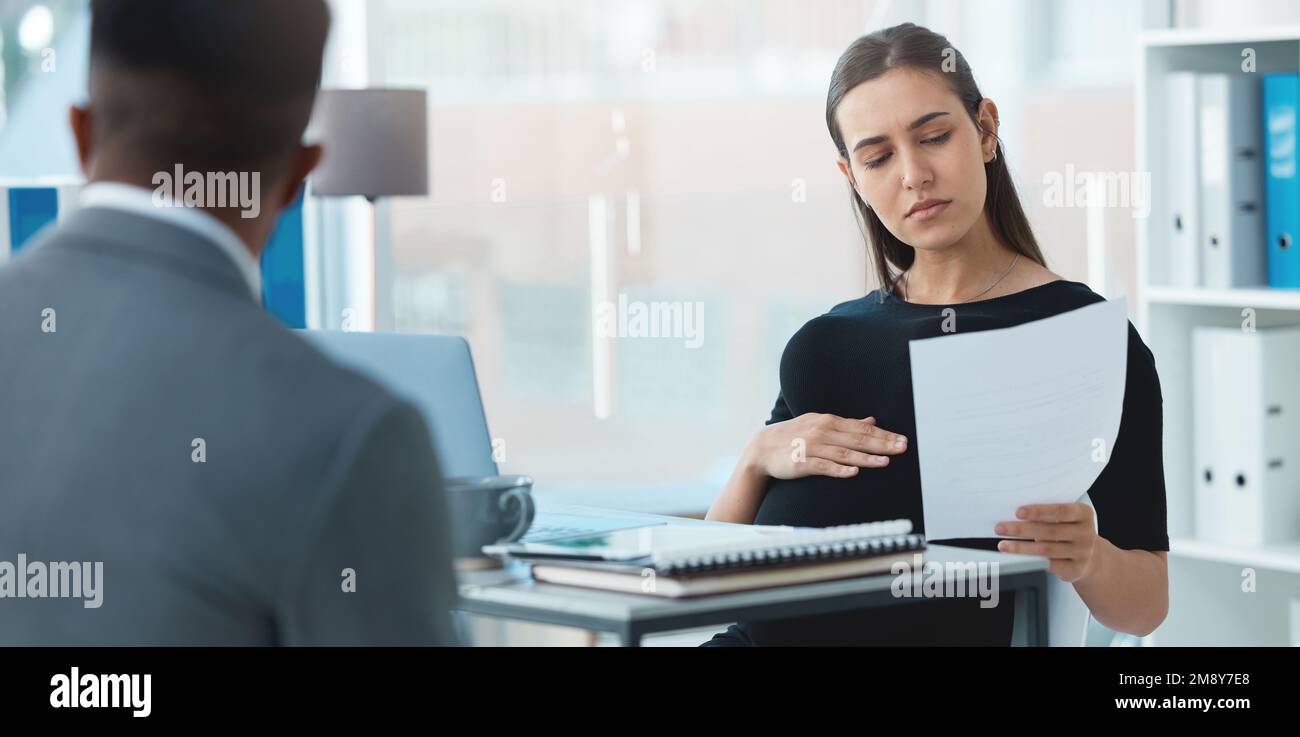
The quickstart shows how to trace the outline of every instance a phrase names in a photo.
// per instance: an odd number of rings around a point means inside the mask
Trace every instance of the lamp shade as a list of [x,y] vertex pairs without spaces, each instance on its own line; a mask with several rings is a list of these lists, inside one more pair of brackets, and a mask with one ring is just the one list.
[[323,159],[311,178],[314,194],[325,196],[364,196],[371,199],[387,196],[428,195],[428,165],[427,98],[425,90],[371,89],[321,90],[312,122],[312,138],[323,146]]

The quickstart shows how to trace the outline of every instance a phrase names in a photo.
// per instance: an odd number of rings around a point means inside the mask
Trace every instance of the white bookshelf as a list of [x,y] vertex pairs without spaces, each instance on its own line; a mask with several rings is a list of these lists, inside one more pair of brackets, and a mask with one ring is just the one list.
[[[1164,456],[1169,519],[1171,608],[1168,619],[1147,641],[1157,645],[1287,645],[1290,641],[1290,601],[1300,595],[1300,529],[1295,542],[1252,549],[1226,546],[1195,539],[1192,509],[1194,495],[1192,329],[1196,326],[1240,327],[1244,308],[1254,309],[1257,326],[1300,325],[1300,290],[1250,289],[1203,289],[1171,286],[1161,269],[1165,261],[1164,222],[1166,187],[1160,173],[1167,170],[1162,136],[1167,127],[1162,78],[1171,71],[1241,72],[1243,49],[1254,49],[1257,74],[1300,70],[1300,26],[1223,31],[1210,29],[1158,30],[1139,36],[1136,85],[1137,171],[1152,173],[1151,216],[1138,223],[1137,234],[1137,273],[1136,326],[1156,358],[1164,405]],[[1254,593],[1242,592],[1243,570],[1255,570]]]
[[1198,560],[1244,566],[1258,566],[1272,571],[1300,575],[1300,542],[1267,546],[1255,548],[1244,548],[1201,541],[1194,538],[1171,538],[1171,554]]
[[1266,289],[1223,289],[1168,287],[1148,285],[1147,301],[1151,304],[1240,308],[1249,306],[1257,310],[1264,309],[1290,311],[1300,311],[1300,290]]

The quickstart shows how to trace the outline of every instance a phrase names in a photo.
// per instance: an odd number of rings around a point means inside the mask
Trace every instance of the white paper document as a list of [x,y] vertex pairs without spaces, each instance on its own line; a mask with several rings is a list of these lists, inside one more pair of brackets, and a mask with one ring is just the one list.
[[1104,469],[1119,429],[1126,376],[1128,322],[1124,299],[1097,303],[1062,314],[1005,329],[960,333],[960,310],[957,315],[958,333],[909,342],[926,539],[996,537],[993,526],[1000,521],[1015,521],[1015,511],[1022,504],[1077,502]]

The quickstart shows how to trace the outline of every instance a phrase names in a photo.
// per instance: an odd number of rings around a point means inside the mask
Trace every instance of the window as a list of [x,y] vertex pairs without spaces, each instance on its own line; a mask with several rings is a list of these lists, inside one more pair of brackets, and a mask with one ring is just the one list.
[[46,0],[42,2],[0,2],[0,163],[0,179],[80,176],[70,131],[63,125],[69,105],[84,98],[89,26],[88,4],[81,0]]
[[384,39],[375,65],[384,85],[427,87],[431,102],[432,198],[391,202],[394,319],[400,331],[462,333],[471,340],[493,435],[499,438],[503,470],[535,475],[539,489],[593,489],[587,500],[634,507],[638,492],[658,511],[689,511],[706,507],[777,397],[779,358],[786,341],[805,321],[866,290],[866,261],[821,112],[830,72],[841,51],[871,23],[875,2],[828,0],[815,10],[790,2],[654,2],[389,0],[375,36]]

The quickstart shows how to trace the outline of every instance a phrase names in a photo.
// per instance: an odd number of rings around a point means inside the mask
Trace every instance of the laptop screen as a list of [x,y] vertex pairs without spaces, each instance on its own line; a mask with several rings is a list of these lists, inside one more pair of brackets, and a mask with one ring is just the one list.
[[469,345],[463,337],[449,336],[323,331],[297,331],[338,362],[363,373],[419,408],[431,429],[436,453],[444,477],[485,476],[498,474]]

